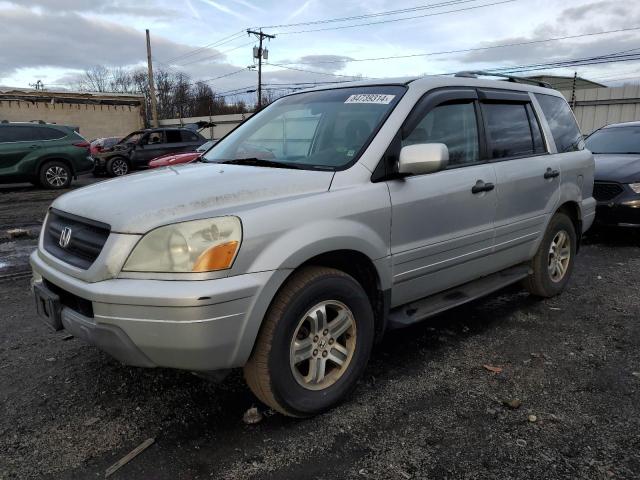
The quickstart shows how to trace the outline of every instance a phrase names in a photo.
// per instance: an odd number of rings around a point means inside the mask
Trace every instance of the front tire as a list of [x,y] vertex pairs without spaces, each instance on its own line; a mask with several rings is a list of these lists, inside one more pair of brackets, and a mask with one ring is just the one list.
[[72,172],[69,166],[65,163],[61,161],[48,161],[41,167],[39,177],[39,184],[45,188],[50,189],[62,189],[67,188],[70,186],[72,179]]
[[552,218],[537,252],[531,264],[533,272],[524,282],[525,288],[533,295],[546,298],[552,297],[562,292],[569,280],[572,273],[576,254],[577,238],[574,225],[570,218],[565,213],[556,213]]
[[374,315],[367,294],[356,280],[342,271],[323,267],[305,267],[292,275],[274,299],[266,315],[252,354],[244,369],[245,379],[253,392],[263,403],[288,416],[303,417],[315,415],[335,406],[351,392],[364,371],[372,348],[374,335]]

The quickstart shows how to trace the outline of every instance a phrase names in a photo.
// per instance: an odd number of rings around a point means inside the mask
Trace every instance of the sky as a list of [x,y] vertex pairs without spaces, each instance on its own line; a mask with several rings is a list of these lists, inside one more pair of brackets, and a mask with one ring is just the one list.
[[[434,74],[590,57],[635,49],[640,53],[640,2],[633,0],[241,0],[141,0],[134,2],[118,0],[0,0],[0,86],[26,87],[40,79],[50,90],[73,88],[85,70],[97,65],[109,67],[142,68],[146,67],[145,28],[150,29],[154,62],[154,68],[186,73],[193,81],[205,80],[219,93],[257,84],[257,72],[245,68],[254,64],[252,48],[256,41],[244,30],[259,27],[277,37],[266,44],[270,57],[264,68],[264,82],[278,88],[277,83],[348,81],[354,77],[375,78]],[[605,83],[640,80],[640,61],[576,68],[579,75]],[[407,12],[339,22],[292,26],[286,25],[373,14],[417,7],[423,8]],[[493,46],[604,32],[623,29],[636,29],[629,31],[508,47],[484,48]],[[408,55],[423,55],[406,58],[361,61],[357,60]],[[573,68],[550,71],[556,74],[573,75]],[[429,55],[424,54],[469,49],[474,51]]]

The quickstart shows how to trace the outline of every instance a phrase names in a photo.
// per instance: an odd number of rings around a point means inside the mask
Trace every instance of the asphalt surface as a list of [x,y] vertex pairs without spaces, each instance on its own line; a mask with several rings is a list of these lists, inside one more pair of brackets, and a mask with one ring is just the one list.
[[[0,479],[52,478],[69,479],[104,477],[106,469],[149,437],[156,442],[109,478],[118,479],[299,479],[303,478],[412,479],[581,479],[640,478],[640,233],[625,230],[590,234],[578,258],[569,288],[559,297],[542,301],[531,297],[515,286],[405,330],[391,332],[374,352],[365,376],[352,396],[338,408],[310,420],[293,420],[268,411],[254,399],[237,371],[217,385],[184,371],[148,370],[122,366],[98,350],[60,332],[54,334],[36,318],[27,278],[0,282]],[[25,187],[0,188],[0,235],[12,226],[40,222],[54,194]],[[21,248],[34,240],[28,236],[7,240],[0,236],[0,259],[17,271],[25,266],[23,254],[8,260],[8,242]],[[243,413],[255,405],[265,416],[259,424],[245,425]]]

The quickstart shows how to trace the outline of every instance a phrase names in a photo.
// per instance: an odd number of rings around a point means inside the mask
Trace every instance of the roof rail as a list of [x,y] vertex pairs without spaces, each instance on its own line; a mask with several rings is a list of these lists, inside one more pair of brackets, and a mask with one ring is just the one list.
[[455,74],[455,77],[470,78],[477,78],[480,76],[489,76],[505,78],[508,82],[518,83],[531,84],[539,86],[546,88],[553,88],[549,83],[537,80],[529,79],[529,78],[510,75],[498,73],[483,71],[463,71]]

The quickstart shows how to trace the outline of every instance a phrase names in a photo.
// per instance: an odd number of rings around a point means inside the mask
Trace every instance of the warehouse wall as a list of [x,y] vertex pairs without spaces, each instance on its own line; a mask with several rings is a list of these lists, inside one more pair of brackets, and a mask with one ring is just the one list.
[[[583,134],[589,134],[605,125],[629,121],[640,121],[640,84],[629,84],[619,87],[597,88],[577,90],[575,94],[576,106],[574,112]],[[561,91],[570,104],[572,91]]]
[[34,102],[19,100],[0,100],[0,120],[21,121],[43,120],[43,121],[78,127],[81,134],[88,140],[100,137],[115,136],[124,136],[133,131],[143,127],[143,123],[140,106],[116,105],[100,105],[73,103],[54,103]]

